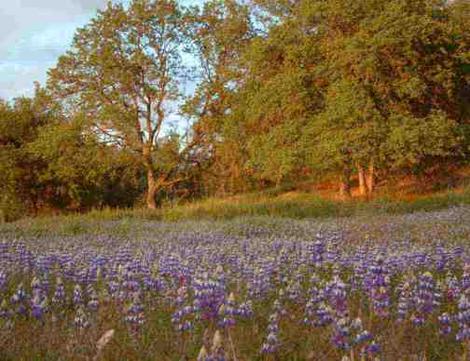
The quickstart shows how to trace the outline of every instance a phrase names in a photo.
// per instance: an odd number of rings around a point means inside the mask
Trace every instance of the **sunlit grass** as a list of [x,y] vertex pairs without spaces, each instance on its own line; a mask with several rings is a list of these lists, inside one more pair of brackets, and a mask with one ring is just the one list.
[[453,191],[407,199],[394,199],[390,197],[380,197],[370,200],[356,198],[344,201],[329,199],[310,193],[302,192],[276,193],[254,193],[224,198],[215,197],[172,205],[163,205],[160,209],[150,210],[142,208],[126,209],[113,209],[109,208],[93,210],[87,213],[76,213],[53,216],[41,216],[34,218],[27,218],[11,223],[0,226],[0,232],[7,232],[15,229],[21,231],[27,230],[31,233],[39,234],[53,230],[60,234],[76,235],[94,227],[99,229],[101,221],[120,221],[114,230],[115,232],[128,233],[132,219],[165,221],[198,220],[226,220],[243,217],[249,218],[256,217],[275,217],[299,219],[377,215],[387,215],[411,213],[421,211],[433,211],[447,208],[451,206],[466,205],[470,204],[470,187],[457,191]]

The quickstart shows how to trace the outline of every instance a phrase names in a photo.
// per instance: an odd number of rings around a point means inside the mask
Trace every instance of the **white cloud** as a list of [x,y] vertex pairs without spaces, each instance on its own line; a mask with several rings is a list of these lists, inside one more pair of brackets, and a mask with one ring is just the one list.
[[49,66],[53,66],[53,63],[38,63],[22,64],[14,62],[6,62],[0,64],[0,74],[1,78],[0,83],[0,98],[6,99],[10,99],[14,97],[31,94],[33,90],[33,80],[45,81],[45,70]]
[[[98,8],[103,8],[108,0],[0,0],[0,98],[9,99],[18,96],[32,94],[34,81],[45,82],[48,68],[54,66],[58,57],[65,52],[71,42],[77,27],[82,26],[88,22]],[[181,0],[182,5],[201,4],[205,0]],[[125,3],[129,0],[113,0]]]
[[10,99],[18,95],[29,94],[32,90],[34,81],[44,82],[48,68],[53,66],[58,56],[66,50],[70,43],[76,28],[85,24],[93,15],[97,9],[105,6],[106,0],[0,0],[0,49],[0,97]]

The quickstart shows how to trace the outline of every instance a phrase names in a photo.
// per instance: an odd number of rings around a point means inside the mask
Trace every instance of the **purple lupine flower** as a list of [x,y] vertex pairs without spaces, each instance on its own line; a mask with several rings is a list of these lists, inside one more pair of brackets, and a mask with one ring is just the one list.
[[324,255],[325,249],[324,242],[320,233],[316,233],[316,239],[313,245],[312,250],[312,255],[311,257],[313,264],[316,268],[320,268],[321,267],[324,260]]
[[335,276],[332,281],[327,284],[325,288],[325,293],[330,304],[338,319],[346,316],[348,311],[347,299],[346,284],[342,281],[340,277]]
[[145,318],[143,310],[143,306],[140,300],[140,294],[137,292],[133,294],[132,302],[129,306],[126,311],[125,321],[130,325],[132,331],[138,331],[140,327],[144,324]]
[[116,298],[120,288],[120,284],[118,281],[114,280],[110,280],[107,284],[108,294],[109,292],[110,297],[115,298]]
[[218,311],[225,298],[225,281],[223,271],[219,269],[217,272],[216,277],[212,278],[209,277],[208,273],[205,273],[195,278],[193,283],[194,295],[193,306],[196,312],[200,312],[202,319],[207,320],[217,319],[218,315]]
[[364,280],[364,288],[368,293],[371,300],[374,313],[381,317],[388,317],[389,315],[390,300],[389,289],[389,278],[385,268],[383,256],[379,256],[370,266],[367,274]]
[[468,297],[464,294],[462,294],[459,300],[458,305],[458,313],[456,318],[458,323],[458,332],[456,338],[458,341],[465,342],[470,340],[470,302]]
[[249,318],[253,316],[253,309],[252,302],[249,300],[239,304],[238,308],[235,311],[236,315],[240,316],[244,318]]
[[122,273],[123,279],[122,286],[126,293],[130,295],[138,291],[140,286],[138,281],[136,278],[134,270],[131,268],[125,268],[123,274]]
[[451,321],[452,321],[450,315],[446,312],[444,313],[443,313],[438,317],[439,325],[439,333],[442,335],[447,335],[451,333],[452,332]]
[[316,318],[314,322],[314,326],[319,327],[331,324],[333,321],[333,314],[334,312],[331,307],[326,304],[325,302],[321,302],[318,306],[315,312],[315,316]]
[[414,303],[416,311],[412,318],[413,323],[418,326],[424,324],[428,317],[439,304],[439,299],[440,295],[436,290],[436,286],[432,274],[429,272],[424,272],[418,279],[417,288],[416,286],[414,297]]
[[398,307],[397,312],[398,316],[397,318],[398,322],[404,321],[408,316],[413,306],[413,301],[412,288],[409,282],[402,282],[397,289],[399,293],[398,296]]
[[192,330],[194,326],[192,321],[186,320],[184,321],[178,325],[178,331],[182,331],[181,332]]
[[87,286],[87,290],[88,298],[87,308],[92,311],[97,311],[99,306],[99,302],[97,293],[91,284]]
[[306,305],[304,323],[316,327],[320,327],[325,326],[329,324],[333,321],[332,310],[325,303],[325,297],[323,289],[318,289],[314,284],[309,291],[310,298]]
[[7,282],[7,275],[5,271],[1,270],[0,271],[0,292],[1,292],[5,289]]
[[365,352],[371,356],[373,356],[379,353],[380,353],[381,349],[379,344],[374,341],[373,341],[366,347]]
[[276,353],[280,346],[279,335],[279,314],[276,312],[270,315],[268,329],[267,327],[268,334],[264,342],[261,347],[261,353],[268,354]]
[[461,288],[464,293],[468,291],[470,292],[470,262],[466,262],[463,268],[463,272],[461,284]]
[[352,350],[355,348],[359,348],[362,353],[367,353],[369,349],[375,345],[375,341],[369,331],[363,328],[362,320],[359,317],[351,320],[347,317],[338,319],[334,322],[334,332],[332,338],[332,342],[338,349],[343,351]]
[[358,338],[363,338],[366,336],[360,336],[364,331],[366,332],[368,332],[363,329],[363,325],[362,320],[359,316],[351,321],[351,325],[350,326],[353,334],[354,332]]
[[236,310],[235,297],[233,293],[230,293],[230,294],[225,303],[222,304],[219,308],[218,314],[219,316],[219,326],[223,328],[234,326],[236,322],[234,317],[236,314]]
[[[366,263],[362,261],[363,262],[359,262],[354,265],[354,271],[352,276],[351,287],[353,291],[359,291],[362,287],[364,283],[364,278],[366,274],[367,270]],[[363,249],[359,250],[360,254],[359,255],[362,259],[365,258],[364,252]]]
[[334,326],[334,333],[332,338],[332,342],[334,346],[341,350],[348,350],[351,346],[349,342],[350,335],[349,318],[340,318],[335,321]]
[[364,330],[359,333],[358,333],[354,339],[354,344],[361,344],[368,341],[372,340],[372,336],[369,331],[365,330]]
[[177,311],[173,313],[171,321],[175,326],[175,328],[179,331],[186,331],[192,329],[193,325],[191,321],[183,319],[187,316],[191,315],[194,311],[193,307],[191,306],[184,306]]
[[76,284],[73,290],[73,294],[72,298],[73,304],[77,307],[83,304],[83,300],[82,289],[80,285],[78,284]]
[[15,292],[11,298],[11,303],[16,306],[16,313],[20,314],[21,315],[26,315],[27,312],[26,303],[28,297],[22,283],[20,283],[17,288]]
[[363,328],[362,320],[359,318],[357,318],[351,322],[352,338],[351,344],[355,347],[359,347],[361,351],[361,355],[368,354],[372,356],[380,351],[378,345],[369,331]]
[[271,289],[272,285],[271,276],[274,270],[274,263],[267,262],[263,266],[257,267],[254,271],[253,275],[249,278],[248,287],[248,294],[250,298],[258,299],[263,297],[267,295]]
[[33,297],[31,301],[31,312],[32,316],[38,320],[42,320],[44,314],[47,310],[47,298],[42,291],[39,290],[35,290],[34,293]]
[[436,260],[435,262],[436,266],[436,270],[439,272],[443,272],[447,268],[449,260],[450,260],[450,255],[442,245],[440,245],[436,247]]
[[446,291],[445,295],[448,301],[451,302],[455,300],[458,300],[460,295],[461,290],[460,288],[460,284],[457,278],[453,274],[449,273],[448,273],[445,281],[445,285]]
[[62,279],[58,276],[56,282],[56,287],[53,295],[52,302],[54,304],[59,305],[64,303],[65,301],[65,288]]

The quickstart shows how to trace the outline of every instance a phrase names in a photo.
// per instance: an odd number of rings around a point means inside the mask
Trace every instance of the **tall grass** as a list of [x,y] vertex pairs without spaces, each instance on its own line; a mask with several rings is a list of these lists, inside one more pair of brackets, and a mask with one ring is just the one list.
[[359,213],[375,213],[394,214],[409,213],[417,211],[429,211],[441,209],[456,205],[470,204],[470,186],[460,191],[452,191],[420,197],[413,200],[395,200],[390,197],[379,197],[371,200],[361,199],[353,199],[345,201],[326,199],[312,193],[296,192],[285,193],[271,195],[267,194],[251,194],[227,199],[211,198],[201,201],[165,208],[160,211],[160,218],[167,220],[192,219],[208,218],[215,219],[229,219],[241,216],[270,216],[294,218],[298,219],[315,217],[350,216]]
[[210,198],[178,205],[166,206],[156,210],[151,210],[139,208],[129,209],[109,209],[93,210],[87,213],[31,218],[26,218],[13,223],[0,225],[0,234],[11,231],[17,233],[27,229],[28,233],[39,234],[52,231],[63,234],[75,235],[94,228],[98,231],[102,226],[101,221],[118,221],[113,232],[128,232],[129,221],[135,219],[165,221],[169,222],[185,220],[226,220],[241,217],[252,217],[256,216],[273,217],[283,217],[297,219],[311,218],[344,217],[358,215],[395,214],[412,213],[418,211],[432,211],[459,205],[470,205],[470,186],[458,192],[454,191],[431,195],[411,200],[394,200],[388,197],[382,197],[371,200],[355,199],[344,201],[326,199],[310,193],[294,192],[281,194],[257,193],[249,194],[228,198]]

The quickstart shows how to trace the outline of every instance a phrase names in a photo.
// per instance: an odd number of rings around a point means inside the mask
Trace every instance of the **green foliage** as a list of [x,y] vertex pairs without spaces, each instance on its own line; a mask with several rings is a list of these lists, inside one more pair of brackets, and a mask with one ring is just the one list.
[[[96,133],[100,139],[124,148],[134,153],[145,172],[147,184],[147,204],[151,209],[156,207],[156,194],[175,182],[174,177],[180,166],[156,164],[157,153],[166,152],[159,147],[167,147],[172,140],[167,140],[162,132],[167,122],[172,104],[179,99],[181,92],[179,85],[183,78],[185,70],[181,55],[186,41],[185,27],[186,18],[176,1],[134,0],[127,6],[109,3],[105,10],[99,12],[92,21],[76,33],[71,49],[59,59],[57,66],[50,71],[48,85],[51,90],[71,112],[70,117],[78,116],[87,123],[88,131]],[[187,148],[180,153],[187,154]]]
[[42,170],[42,165],[35,162],[26,150],[27,144],[35,139],[41,127],[54,121],[57,109],[54,104],[50,103],[50,99],[43,89],[37,86],[34,99],[22,98],[15,99],[12,104],[0,103],[0,194],[0,218],[4,220],[15,219],[30,208],[36,208],[39,199],[37,176]]
[[[112,205],[131,206],[140,191],[138,179],[139,171],[133,156],[112,146],[100,143],[93,134],[87,134],[86,130],[80,122],[53,124],[43,127],[34,141],[28,144],[27,150],[32,158],[37,162],[46,165],[38,178],[44,188],[54,188],[49,200],[53,205],[64,208],[89,208],[93,206]],[[110,191],[114,188],[121,190],[119,196]]]
[[301,161],[301,149],[299,145],[299,133],[298,124],[291,122],[290,123],[282,124],[272,128],[268,133],[253,136],[248,144],[248,148],[249,160],[247,165],[253,174],[255,178],[267,180],[272,182],[278,185],[294,171]]
[[0,202],[1,217],[5,220],[11,220],[28,213],[59,209],[84,209],[106,205],[121,206],[131,206],[141,191],[138,178],[139,173],[135,160],[131,155],[115,147],[101,142],[83,127],[83,123],[77,120],[66,121],[58,104],[54,102],[46,91],[38,87],[35,95],[32,99],[23,98],[17,99],[11,104],[2,104],[0,111],[0,170],[2,177],[0,184],[1,195]]
[[449,118],[442,112],[437,111],[430,113],[426,118],[416,118],[411,115],[401,114],[393,114],[390,118],[390,128],[386,145],[386,151],[392,166],[399,168],[409,167],[420,164],[427,157],[432,157],[436,158],[456,155],[455,151],[461,139],[456,135],[457,126],[455,121]]
[[[243,81],[237,83],[227,108],[231,110],[219,124],[229,124],[220,135],[226,144],[233,144],[233,138],[243,139],[239,147],[244,153],[236,170],[259,185],[286,182],[315,171],[343,172],[347,182],[354,170],[368,168],[368,179],[383,178],[396,169],[419,168],[431,159],[435,162],[460,161],[468,151],[468,95],[469,82],[466,71],[468,42],[463,26],[469,20],[461,14],[468,10],[462,3],[444,4],[440,1],[418,1],[411,3],[400,0],[385,2],[373,0],[350,1],[300,1],[294,2],[274,1],[257,1],[253,12],[264,25],[242,51],[242,62],[236,65],[244,72]],[[217,161],[224,162],[226,158],[221,155]]]
[[330,86],[325,97],[325,110],[313,118],[305,134],[308,141],[307,148],[310,152],[312,166],[322,169],[339,169],[346,161],[365,164],[371,157],[376,159],[381,156],[379,147],[383,143],[386,136],[386,131],[383,117],[375,107],[373,100],[360,85],[352,81],[341,79]]

